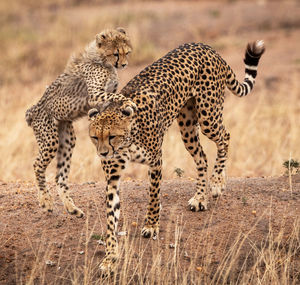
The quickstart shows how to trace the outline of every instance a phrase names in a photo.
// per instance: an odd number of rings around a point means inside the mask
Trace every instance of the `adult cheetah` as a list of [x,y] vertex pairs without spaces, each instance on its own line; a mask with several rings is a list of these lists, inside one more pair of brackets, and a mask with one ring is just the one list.
[[75,145],[76,138],[72,124],[73,121],[86,115],[89,109],[94,106],[99,102],[105,101],[109,98],[114,98],[118,83],[117,68],[124,68],[128,63],[127,58],[132,49],[129,38],[123,28],[108,29],[96,35],[95,39],[77,56],[72,56],[66,66],[64,71],[46,90],[38,103],[26,111],[26,120],[28,125],[32,127],[39,147],[39,153],[34,163],[34,169],[38,187],[38,198],[40,206],[49,211],[53,211],[53,200],[45,184],[45,173],[47,167],[57,153],[57,169],[56,182],[59,195],[63,202],[65,209],[71,214],[82,217],[83,213],[79,208],[75,206],[73,201],[69,195],[68,190],[67,181],[70,169],[72,151]]
[[[102,263],[101,268],[105,270],[109,269],[117,256],[117,247],[116,230],[120,213],[119,190],[119,183],[122,171],[129,161],[147,164],[149,168],[149,175],[150,183],[148,208],[142,233],[143,237],[151,237],[157,235],[159,231],[161,170],[162,166],[162,144],[165,133],[175,119],[177,119],[183,142],[196,163],[198,175],[195,195],[189,200],[190,210],[195,211],[207,210],[207,187],[211,188],[213,196],[218,196],[225,187],[225,164],[227,157],[230,137],[223,124],[223,108],[225,87],[227,86],[232,93],[240,97],[246,96],[253,88],[257,71],[258,62],[265,49],[263,41],[257,41],[248,44],[245,54],[245,77],[242,83],[238,82],[230,66],[209,46],[199,43],[185,44],[175,49],[145,69],[128,83],[121,91],[123,95],[131,99],[135,104],[130,106],[121,102],[106,102],[101,109],[90,109],[89,114],[90,121],[89,132],[92,141],[96,146],[98,154],[101,158],[102,164],[107,182],[106,196],[107,210],[107,229],[106,256]],[[217,158],[209,184],[207,180],[207,161],[199,140],[198,125],[204,135],[215,142],[217,147]]]

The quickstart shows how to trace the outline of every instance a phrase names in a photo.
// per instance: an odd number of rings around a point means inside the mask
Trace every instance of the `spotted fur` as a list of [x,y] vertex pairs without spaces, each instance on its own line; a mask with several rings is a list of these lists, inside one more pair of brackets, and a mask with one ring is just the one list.
[[[106,256],[102,264],[103,269],[111,268],[113,260],[117,257],[117,248],[116,229],[119,217],[120,204],[119,199],[119,183],[122,172],[126,165],[130,161],[149,165],[149,203],[142,233],[143,237],[152,237],[157,235],[159,231],[161,170],[162,166],[162,148],[163,138],[167,130],[176,118],[185,147],[194,159],[198,175],[195,195],[188,201],[191,211],[202,211],[207,209],[208,200],[207,189],[210,188],[214,197],[218,196],[225,187],[225,163],[227,159],[230,136],[223,125],[223,112],[224,94],[226,85],[236,96],[246,96],[253,88],[258,62],[265,49],[262,41],[248,44],[245,55],[245,78],[242,83],[238,82],[230,66],[209,46],[197,43],[185,44],[172,51],[145,69],[128,83],[121,92],[135,104],[136,108],[128,107],[127,103],[108,103],[103,109],[92,109],[89,113],[90,121],[89,134],[102,160],[102,164],[107,182],[107,235]],[[199,130],[217,145],[217,156],[211,179],[207,182],[207,160],[199,139]]]
[[94,41],[89,44],[82,53],[76,56],[74,54],[70,59],[63,73],[48,87],[38,103],[26,111],[26,120],[29,126],[33,129],[39,148],[39,153],[34,163],[34,169],[38,187],[38,197],[40,206],[51,212],[53,209],[53,200],[45,184],[45,173],[47,167],[56,154],[57,156],[57,170],[56,181],[58,192],[64,204],[65,209],[71,214],[75,214],[78,217],[82,217],[83,213],[74,203],[69,194],[69,189],[67,185],[67,181],[70,168],[72,152],[75,145],[76,138],[72,124],[73,121],[86,115],[89,109],[94,106],[99,102],[103,102],[115,98],[122,98],[121,94],[115,94],[118,84],[118,79],[116,68],[124,68],[127,64],[127,58],[131,50],[130,41],[123,28],[106,30],[97,35]]

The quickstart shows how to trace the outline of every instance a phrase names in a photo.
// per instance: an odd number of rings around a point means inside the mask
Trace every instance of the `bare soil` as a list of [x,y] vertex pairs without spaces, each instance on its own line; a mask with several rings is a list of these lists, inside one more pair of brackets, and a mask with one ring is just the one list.
[[[288,177],[270,178],[229,178],[227,189],[219,199],[215,200],[211,198],[208,211],[195,213],[188,209],[187,202],[195,190],[195,182],[190,177],[164,181],[162,185],[161,197],[162,201],[161,224],[161,231],[157,240],[141,239],[140,233],[147,204],[147,182],[138,180],[123,181],[121,185],[121,219],[118,231],[126,231],[126,236],[119,236],[120,245],[128,237],[133,243],[136,256],[145,251],[140,260],[146,265],[151,264],[153,255],[158,252],[164,257],[174,250],[176,228],[182,230],[177,249],[180,253],[181,270],[185,272],[193,261],[197,267],[202,265],[204,260],[209,260],[210,266],[218,266],[239,235],[244,234],[247,238],[240,252],[233,274],[238,274],[240,267],[254,246],[258,249],[263,246],[271,229],[275,237],[280,231],[282,235],[281,246],[288,245],[289,236],[300,213],[300,175],[293,177],[291,190]],[[34,284],[72,284],[73,272],[84,267],[86,263],[85,257],[93,258],[93,264],[96,268],[104,256],[104,246],[99,244],[97,239],[105,234],[105,184],[92,182],[79,185],[71,185],[72,194],[76,203],[86,214],[83,219],[78,219],[66,213],[55,190],[54,184],[48,184],[55,199],[55,208],[53,213],[45,213],[38,205],[35,185],[31,183],[23,182],[19,183],[1,183],[0,191],[0,284],[23,284],[35,273]],[[300,283],[300,249],[297,256],[292,258],[291,276]],[[43,277],[34,268],[42,263]],[[250,267],[252,261],[249,257],[246,261]]]

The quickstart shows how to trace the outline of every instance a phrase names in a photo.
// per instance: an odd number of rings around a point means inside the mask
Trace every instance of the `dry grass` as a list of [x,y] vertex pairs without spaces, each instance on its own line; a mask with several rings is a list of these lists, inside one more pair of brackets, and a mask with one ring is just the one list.
[[[172,284],[264,284],[280,285],[295,284],[299,281],[299,270],[296,266],[295,260],[300,256],[300,228],[299,219],[295,221],[291,231],[287,233],[284,223],[279,229],[274,230],[270,221],[269,230],[261,241],[253,240],[251,236],[261,219],[272,216],[267,210],[258,220],[248,232],[239,232],[234,240],[225,239],[221,241],[218,248],[213,247],[214,241],[210,218],[207,225],[198,234],[204,238],[200,248],[187,252],[189,238],[184,244],[181,240],[181,234],[187,228],[184,222],[179,216],[175,219],[177,223],[168,225],[171,229],[171,234],[165,237],[166,243],[173,246],[163,248],[161,240],[144,242],[138,231],[124,222],[123,227],[129,230],[126,236],[120,237],[120,258],[117,263],[115,274],[105,280],[100,274],[97,253],[102,246],[97,246],[93,252],[89,251],[90,244],[95,242],[92,238],[95,226],[91,226],[88,217],[86,221],[86,226],[83,230],[76,250],[78,254],[68,266],[61,264],[62,255],[67,246],[62,243],[58,258],[53,259],[54,244],[49,245],[49,237],[42,236],[39,246],[30,246],[35,256],[33,260],[21,259],[16,259],[16,275],[18,284],[71,284],[75,285],[80,284]],[[219,263],[214,263],[210,258],[212,250],[221,252],[221,258]],[[79,265],[78,256],[84,254],[84,262]],[[51,279],[49,279],[49,267],[55,268],[55,273],[51,272]],[[29,266],[31,270],[24,274],[25,266]],[[146,251],[151,252],[150,256],[145,256]]]
[[[241,80],[243,73],[242,59],[244,47],[249,38],[270,38],[268,49],[264,56],[254,92],[248,98],[238,99],[228,93],[224,109],[225,124],[232,137],[228,168],[228,176],[264,176],[279,175],[283,174],[282,162],[290,157],[299,159],[299,115],[300,111],[299,90],[299,65],[296,57],[289,63],[288,76],[281,78],[279,69],[274,71],[268,65],[273,62],[268,55],[277,52],[276,57],[284,56],[284,50],[275,49],[280,45],[279,40],[274,35],[258,34],[252,22],[250,31],[242,32],[245,27],[236,17],[236,26],[224,34],[223,27],[226,23],[230,9],[225,5],[221,12],[215,4],[179,3],[175,5],[154,3],[146,5],[138,2],[96,6],[88,6],[79,1],[62,1],[54,0],[50,2],[22,1],[1,1],[0,10],[5,17],[1,18],[0,33],[1,37],[0,56],[0,84],[1,107],[0,120],[0,179],[5,181],[18,180],[34,180],[32,164],[37,151],[37,146],[31,129],[25,124],[24,115],[26,109],[38,100],[45,88],[63,69],[70,54],[85,45],[97,32],[107,27],[124,26],[130,33],[135,49],[128,69],[119,73],[122,86],[146,65],[180,43],[188,41],[205,41],[218,48],[220,52],[234,68]],[[87,119],[75,123],[78,139],[73,158],[70,180],[76,182],[95,181],[103,178],[100,169],[100,162],[87,135]],[[193,162],[184,148],[176,125],[173,125],[167,135],[164,144],[164,178],[175,178],[174,169],[178,167],[184,170],[184,176],[196,176]],[[278,27],[276,34],[293,33],[297,27],[297,18],[293,23],[293,13],[290,13],[289,26],[285,28],[275,24],[269,28]],[[127,170],[127,175],[136,178],[146,178],[146,168],[134,165]],[[215,146],[205,138],[200,138],[208,155],[211,168],[215,157]],[[200,20],[196,9],[201,9],[204,20],[196,27],[193,22]],[[53,179],[55,172],[54,163],[48,171],[48,179]],[[179,20],[185,23],[185,31],[179,28]],[[210,30],[203,24],[210,21],[213,26]],[[246,8],[251,10],[256,4],[249,4]],[[263,21],[258,18],[258,25]],[[267,12],[261,12],[264,17]],[[275,15],[275,19],[282,19]]]

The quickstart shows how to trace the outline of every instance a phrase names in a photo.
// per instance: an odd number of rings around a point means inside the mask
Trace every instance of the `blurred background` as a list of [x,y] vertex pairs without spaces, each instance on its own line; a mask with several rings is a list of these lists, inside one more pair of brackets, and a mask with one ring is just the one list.
[[[62,0],[1,0],[0,5],[0,149],[0,180],[5,182],[14,181],[33,181],[34,177],[32,165],[38,150],[32,129],[27,126],[24,117],[25,110],[38,101],[45,89],[63,70],[68,58],[72,53],[81,49],[105,28],[122,26],[126,29],[131,38],[134,49],[127,69],[119,71],[120,89],[146,66],[162,56],[170,50],[185,42],[203,42],[215,48],[231,66],[241,81],[244,76],[243,52],[248,41],[263,39],[266,44],[266,52],[261,59],[256,84],[252,93],[245,98],[237,98],[227,90],[224,113],[225,125],[231,134],[231,141],[227,175],[243,177],[252,176],[276,176],[284,173],[282,163],[289,158],[300,159],[300,135],[299,131],[300,99],[299,89],[300,59],[300,1],[270,1],[264,0],[250,1],[104,1]],[[88,136],[88,121],[84,118],[74,123],[78,140],[74,151],[70,176],[70,181],[76,183],[91,181],[98,181],[103,179],[100,161]],[[176,123],[170,129],[165,138],[163,151],[164,159],[163,176],[168,179],[176,177],[175,168],[183,169],[185,177],[195,177],[196,173],[193,161],[183,146]],[[143,179],[147,177],[146,167],[132,164],[126,172],[125,178]],[[201,136],[201,142],[208,157],[211,171],[216,156],[215,145],[205,137]],[[54,181],[56,163],[52,163],[47,172],[47,181]]]

